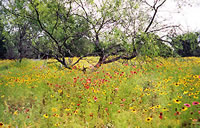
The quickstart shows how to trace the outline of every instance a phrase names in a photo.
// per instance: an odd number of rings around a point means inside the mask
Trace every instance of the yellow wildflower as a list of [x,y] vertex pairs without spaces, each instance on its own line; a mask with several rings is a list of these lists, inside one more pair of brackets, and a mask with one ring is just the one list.
[[147,117],[145,121],[147,122],[151,122],[152,121],[152,117],[148,117],[148,119]]
[[70,111],[71,109],[70,108],[66,108],[65,111]]
[[182,103],[181,102],[181,101],[177,99],[173,99],[174,102],[178,104]]
[[56,112],[58,110],[56,108],[52,108],[52,112]]
[[189,107],[182,107],[182,111],[186,111],[188,108]]
[[59,88],[58,93],[62,93],[62,90],[60,89]]
[[48,115],[46,114],[43,115],[44,118],[48,118]]
[[18,115],[18,111],[16,111],[15,110],[14,115]]

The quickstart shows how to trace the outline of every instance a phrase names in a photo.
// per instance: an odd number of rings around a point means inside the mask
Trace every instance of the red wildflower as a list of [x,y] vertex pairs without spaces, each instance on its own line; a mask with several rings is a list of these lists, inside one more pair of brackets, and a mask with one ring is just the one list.
[[119,89],[120,88],[115,88],[115,91],[118,91]]
[[87,86],[84,87],[87,89],[91,88],[87,85]]
[[176,116],[176,115],[180,115],[181,113],[177,111],[173,114]]
[[191,105],[186,103],[187,104],[183,104],[187,107],[191,107]]
[[93,117],[93,113],[90,113],[90,117]]
[[94,100],[97,101],[97,97],[95,95]]
[[135,71],[130,71],[131,74],[137,74],[137,72]]
[[163,119],[163,113],[161,111],[159,117],[161,119]]
[[24,111],[25,113],[29,112],[29,109],[27,109]]
[[195,101],[191,104],[194,105],[198,105],[200,103]]
[[77,81],[77,78],[72,78],[74,79],[74,83],[78,82]]
[[122,99],[123,102],[127,100],[126,99]]
[[91,79],[87,79],[87,81],[86,79],[87,83],[91,83]]

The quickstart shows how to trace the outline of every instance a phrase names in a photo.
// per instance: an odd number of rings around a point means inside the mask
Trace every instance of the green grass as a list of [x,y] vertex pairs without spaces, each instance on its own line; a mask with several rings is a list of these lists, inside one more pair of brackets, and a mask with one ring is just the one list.
[[[60,65],[53,60],[43,61],[23,60],[22,63],[9,60],[4,60],[0,61],[0,124],[6,127],[30,128],[41,127],[67,127],[79,128],[82,127],[103,127],[124,128],[131,127],[151,128],[199,127],[200,121],[200,100],[199,96],[200,86],[200,58],[191,57],[189,58],[171,58],[165,59],[161,58],[149,59],[146,62],[139,58],[135,59],[123,64],[117,62],[103,66],[96,70],[88,70],[85,74],[79,70],[73,69],[74,70],[61,69]],[[80,68],[84,66],[89,67],[88,61],[96,60],[96,58],[88,58],[79,65]],[[188,107],[183,104],[190,104],[192,107]],[[197,105],[192,105],[196,102]]]

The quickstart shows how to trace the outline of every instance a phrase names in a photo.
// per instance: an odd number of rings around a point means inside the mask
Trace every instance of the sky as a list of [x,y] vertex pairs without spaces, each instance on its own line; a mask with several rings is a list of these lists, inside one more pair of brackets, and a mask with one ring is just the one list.
[[182,30],[185,31],[191,31],[196,32],[196,31],[200,32],[200,0],[195,0],[199,3],[195,3],[195,5],[191,6],[185,6],[178,10],[177,10],[176,6],[177,7],[175,3],[169,0],[165,3],[165,6],[161,8],[160,13],[160,15],[162,15],[168,19],[168,23],[169,22],[176,24],[180,24],[182,26]]

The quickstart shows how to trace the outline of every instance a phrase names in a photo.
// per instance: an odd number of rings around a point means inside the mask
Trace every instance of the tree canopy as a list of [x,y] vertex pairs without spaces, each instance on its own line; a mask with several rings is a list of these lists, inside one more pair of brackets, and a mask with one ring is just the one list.
[[[158,21],[156,18],[161,7],[165,4],[167,0],[156,0],[152,1],[144,0],[139,0],[135,1],[129,0],[68,0],[8,0],[2,0],[1,3],[2,20],[1,20],[3,32],[3,36],[6,40],[5,44],[1,43],[0,48],[6,48],[6,57],[21,59],[25,57],[33,58],[40,56],[46,56],[53,57],[67,68],[70,68],[78,63],[82,58],[89,56],[98,56],[99,60],[95,66],[96,67],[122,59],[128,60],[138,56],[162,56],[166,57],[174,55],[172,50],[167,43],[174,47],[186,50],[182,51],[175,49],[176,52],[189,55],[194,51],[191,55],[197,55],[197,44],[193,45],[192,41],[187,41],[191,47],[190,52],[186,53],[187,49],[187,43],[181,44],[175,42],[180,42],[179,37],[172,39],[172,42],[166,41],[159,34],[160,31],[165,32],[167,36],[174,29],[178,28],[178,25],[168,25],[163,22]],[[75,62],[66,61],[66,57],[73,57],[75,56],[80,58]],[[191,34],[189,40],[193,38]],[[1,42],[5,39],[1,38]],[[184,37],[183,40],[187,40]]]

